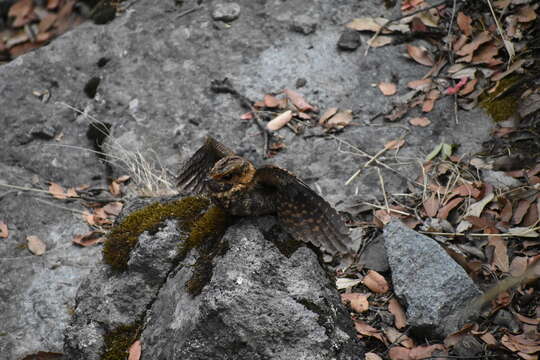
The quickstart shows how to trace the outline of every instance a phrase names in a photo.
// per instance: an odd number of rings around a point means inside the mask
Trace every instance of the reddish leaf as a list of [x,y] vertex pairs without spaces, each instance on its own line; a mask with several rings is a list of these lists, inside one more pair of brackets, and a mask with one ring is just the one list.
[[493,345],[497,345],[498,343],[494,336],[491,333],[487,332],[486,333],[480,336],[480,337],[486,344]]
[[446,89],[446,94],[449,95],[455,94],[459,92],[461,88],[465,86],[468,80],[467,76],[460,79],[460,80],[454,87],[450,87]]
[[409,123],[414,126],[426,127],[427,126],[431,124],[431,121],[426,117],[415,117],[410,119],[409,118]]
[[423,202],[424,209],[426,212],[427,216],[432,218],[436,216],[440,206],[440,200],[436,197],[434,193],[430,197]]
[[274,96],[270,94],[266,94],[264,97],[263,101],[265,106],[269,108],[274,108],[279,107],[280,103],[280,100]]
[[462,56],[469,55],[472,60],[472,53],[481,45],[491,40],[491,35],[488,31],[484,31],[479,34],[469,43],[463,46],[460,50],[456,52],[458,56]]
[[469,81],[468,81],[466,85],[459,91],[459,95],[462,96],[468,95],[469,94],[475,90],[475,87],[478,81],[478,79],[473,79]]
[[6,224],[2,221],[0,221],[0,238],[8,238],[9,234],[7,224]]
[[292,104],[298,108],[299,110],[304,112],[307,111],[313,111],[314,107],[307,102],[302,95],[295,91],[289,89],[285,89],[284,94],[291,100]]
[[362,282],[367,288],[376,293],[385,293],[389,291],[389,287],[388,283],[384,277],[377,272],[373,270],[369,270],[365,277],[362,280]]
[[381,342],[386,343],[386,340],[383,334],[378,330],[371,326],[365,322],[360,320],[355,320],[354,322],[356,331],[362,335],[370,337],[374,337],[380,340]]
[[130,347],[129,349],[129,353],[128,360],[139,360],[141,356],[142,349],[141,348],[141,344],[140,340],[136,340]]
[[241,120],[252,120],[254,117],[252,112],[247,112],[243,114],[240,117]]
[[14,17],[15,19],[11,25],[15,28],[20,27],[30,22],[33,9],[34,5],[32,0],[19,0],[12,5],[9,10],[8,15],[10,17]]
[[500,217],[501,221],[509,223],[512,217],[513,208],[512,210],[512,203],[507,198],[503,198],[502,201],[504,202],[504,206],[500,214]]
[[440,208],[438,212],[437,217],[441,219],[447,219],[448,216],[450,212],[451,211],[459,205],[464,199],[460,197],[453,199],[447,203],[447,204]]
[[378,84],[378,87],[383,94],[383,95],[388,96],[394,95],[397,91],[397,87],[396,84],[384,82],[382,82]]
[[432,84],[432,79],[430,78],[425,78],[427,79],[416,80],[410,81],[407,85],[409,88],[422,91],[427,91],[431,88]]

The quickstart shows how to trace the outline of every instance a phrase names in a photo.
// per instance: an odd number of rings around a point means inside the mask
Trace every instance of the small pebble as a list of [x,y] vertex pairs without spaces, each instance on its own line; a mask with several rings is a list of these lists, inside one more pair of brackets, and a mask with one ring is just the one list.
[[357,49],[361,44],[361,38],[359,32],[351,29],[345,29],[342,33],[338,41],[337,45],[340,50],[349,51],[353,51]]
[[237,3],[232,2],[230,3],[216,3],[212,12],[212,18],[217,21],[230,22],[235,20],[239,17],[241,8]]

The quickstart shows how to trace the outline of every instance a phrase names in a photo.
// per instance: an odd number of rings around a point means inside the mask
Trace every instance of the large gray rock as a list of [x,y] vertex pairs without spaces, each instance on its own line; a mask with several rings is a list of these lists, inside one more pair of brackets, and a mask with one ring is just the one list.
[[189,282],[200,278],[194,277],[201,254],[195,249],[179,263],[174,261],[181,241],[185,240],[186,234],[172,221],[168,221],[154,234],[143,233],[130,256],[127,271],[120,273],[112,272],[107,265],[97,265],[81,285],[77,295],[77,304],[71,324],[66,330],[65,354],[68,359],[99,360],[105,350],[107,338],[119,328],[136,325],[143,329],[141,339],[144,359],[356,359],[363,356],[363,349],[357,341],[349,314],[341,302],[332,280],[322,268],[314,251],[304,246],[283,254],[276,246],[292,239],[278,227],[275,217],[243,219],[229,228],[221,241],[224,246],[220,254],[211,260],[211,268],[205,269],[205,275],[210,275],[197,294],[190,291]]
[[392,274],[392,280],[395,294],[403,300],[407,307],[407,317],[413,333],[426,337],[444,337],[460,329],[470,312],[472,300],[482,294],[461,266],[456,263],[436,241],[409,228],[399,221],[394,220],[384,227],[385,246]]
[[[371,49],[368,56],[363,55],[368,34],[361,34],[363,45],[355,52],[339,52],[336,46],[344,24],[354,17],[397,15],[398,7],[390,13],[376,1],[290,0],[285,2],[237,0],[242,13],[229,27],[217,26],[212,17],[214,1],[205,1],[200,9],[180,17],[188,10],[199,6],[197,0],[186,0],[181,8],[172,1],[128,1],[127,11],[106,26],[84,24],[55,40],[48,46],[22,56],[0,68],[0,181],[8,184],[46,189],[48,180],[67,186],[90,184],[94,188],[106,188],[106,180],[112,175],[125,174],[124,164],[117,159],[123,155],[117,146],[108,152],[110,164],[106,164],[86,149],[93,149],[94,141],[86,136],[95,120],[111,124],[114,141],[128,151],[141,151],[142,155],[156,154],[163,165],[173,171],[200,146],[205,135],[211,134],[253,161],[260,164],[262,140],[254,123],[240,120],[239,116],[246,111],[232,95],[211,93],[211,81],[228,77],[239,91],[254,101],[266,93],[294,87],[298,78],[308,80],[301,91],[307,100],[323,109],[333,106],[353,110],[358,126],[348,128],[337,138],[372,154],[383,148],[384,144],[405,134],[410,128],[407,123],[388,126],[379,120],[369,122],[373,116],[391,108],[392,98],[382,96],[372,84],[390,80],[397,81],[400,94],[406,93],[407,82],[422,78],[427,69],[401,56],[403,46]],[[0,343],[0,355],[14,360],[39,351],[59,351],[62,347],[60,334],[65,330],[76,287],[98,258],[99,248],[81,249],[70,244],[72,236],[89,230],[80,216],[35,201],[35,197],[4,188],[0,192],[0,218],[10,226],[10,237],[0,242],[1,297],[0,332],[7,334]],[[278,131],[287,147],[272,160],[296,173],[335,204],[356,194],[379,196],[379,179],[376,170],[370,167],[348,187],[342,185],[366,159],[353,148],[334,138],[323,137],[320,129],[308,130],[300,137],[285,128]],[[475,152],[489,132],[490,122],[481,111],[459,114],[460,124],[453,122],[451,98],[447,97],[437,102],[435,110],[428,114],[433,124],[423,129],[416,128],[406,137],[408,146],[384,160],[411,180],[419,173],[415,161],[441,142],[462,144],[461,152]],[[46,242],[49,250],[42,258],[31,256],[23,246],[27,235],[38,235]],[[295,17],[306,13],[317,20],[317,30],[306,35],[291,31]],[[386,190],[403,192],[405,180],[383,169]],[[89,98],[83,89],[94,78],[101,78],[95,97]],[[46,103],[33,94],[49,91],[50,97]],[[28,309],[47,309],[46,320],[35,326],[43,313]],[[83,208],[73,203],[55,203],[64,207]],[[33,291],[45,279],[49,285]]]

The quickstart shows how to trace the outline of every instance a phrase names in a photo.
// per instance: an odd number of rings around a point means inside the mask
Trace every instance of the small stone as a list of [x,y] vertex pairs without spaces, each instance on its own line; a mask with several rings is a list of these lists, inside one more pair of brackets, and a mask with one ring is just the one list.
[[298,78],[296,81],[296,85],[295,83],[296,88],[300,88],[304,87],[307,83],[307,80],[304,78]]
[[353,51],[357,49],[361,44],[361,38],[359,32],[351,29],[345,29],[342,33],[338,41],[337,45],[340,50],[349,51]]
[[237,3],[232,2],[230,3],[217,3],[214,7],[212,14],[212,18],[217,21],[230,22],[236,20],[239,16],[241,8]]
[[301,33],[305,35],[308,35],[314,32],[317,28],[318,20],[310,16],[306,15],[298,15],[293,18],[293,22],[291,26],[291,29],[296,32]]
[[46,123],[41,126],[37,128],[36,128],[31,132],[33,137],[46,140],[50,140],[54,138],[58,132],[59,128],[57,125],[50,123]]

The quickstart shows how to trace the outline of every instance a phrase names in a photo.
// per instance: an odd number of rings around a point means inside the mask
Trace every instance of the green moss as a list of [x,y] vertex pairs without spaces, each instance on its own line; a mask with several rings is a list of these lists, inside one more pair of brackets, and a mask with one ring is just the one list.
[[480,97],[480,106],[485,109],[487,113],[491,116],[494,121],[498,122],[506,120],[517,112],[518,102],[518,97],[511,94],[506,94],[498,98],[498,96],[509,89],[520,80],[520,76],[509,76],[501,80],[495,92],[489,94],[485,94]]
[[184,199],[166,203],[155,203],[136,211],[129,215],[118,225],[113,228],[108,236],[103,248],[103,261],[116,270],[125,270],[129,259],[129,255],[131,251],[137,243],[139,235],[146,231],[156,231],[158,226],[167,218],[176,218],[183,221],[188,228],[198,219],[203,211],[209,207],[209,200],[199,197],[189,197]]
[[141,324],[137,322],[137,323],[130,325],[123,325],[105,334],[104,339],[106,348],[104,353],[101,358],[101,360],[123,360],[127,359],[129,347],[140,336]]
[[206,213],[193,223],[190,230],[190,234],[187,240],[180,245],[179,256],[182,260],[188,254],[191,249],[196,248],[199,250],[199,255],[193,267],[192,276],[186,283],[186,288],[188,292],[194,296],[200,294],[205,285],[211,280],[213,272],[213,260],[215,256],[222,254],[226,251],[227,245],[221,238],[231,220],[228,214],[218,207],[212,207]]

